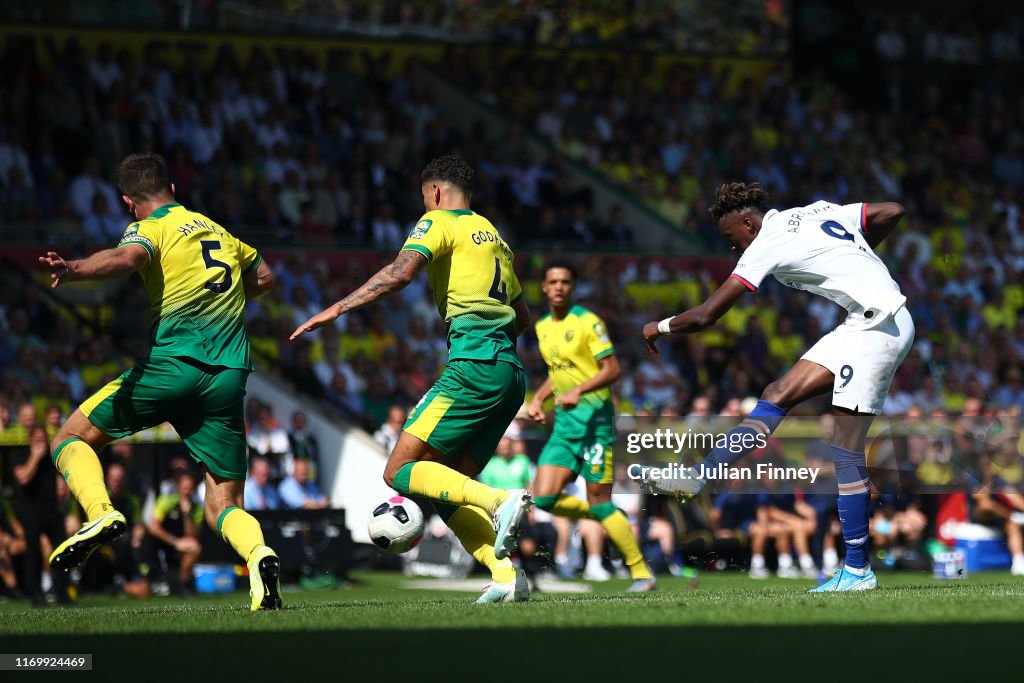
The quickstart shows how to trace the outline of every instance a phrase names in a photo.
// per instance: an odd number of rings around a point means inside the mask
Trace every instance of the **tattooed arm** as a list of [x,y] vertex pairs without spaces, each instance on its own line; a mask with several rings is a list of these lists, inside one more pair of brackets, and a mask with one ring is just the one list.
[[405,287],[427,264],[427,260],[421,253],[410,250],[401,250],[393,263],[385,267],[355,291],[299,326],[291,335],[290,340],[294,340],[305,332],[313,331],[333,321],[345,313],[364,307]]

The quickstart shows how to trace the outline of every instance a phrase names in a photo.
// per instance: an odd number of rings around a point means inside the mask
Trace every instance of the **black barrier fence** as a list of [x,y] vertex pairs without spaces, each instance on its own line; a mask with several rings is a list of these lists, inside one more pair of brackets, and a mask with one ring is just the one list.
[[[287,509],[250,511],[261,523],[266,541],[282,558],[283,577],[287,580],[324,573],[342,578],[352,564],[354,544],[346,524],[346,512],[340,509],[315,510]],[[146,515],[160,495],[176,492],[169,477],[184,457],[189,469],[202,481],[202,470],[192,459],[180,442],[126,441],[101,451],[100,456],[105,466],[115,461],[124,467],[124,478],[118,500],[132,500],[133,509],[123,511],[131,517],[130,523],[147,523]],[[14,468],[24,460],[28,446],[0,446],[0,499],[10,504],[4,508],[14,515],[38,514],[41,506],[52,507],[55,513],[85,519],[47,456],[39,465],[40,471],[29,485],[20,486],[14,476]],[[239,559],[228,544],[204,523],[200,540],[202,546],[201,563],[220,564],[239,564]],[[53,495],[41,489],[52,481]]]
[[[282,561],[282,577],[286,580],[298,579],[300,575],[313,576],[328,574],[343,579],[352,565],[354,545],[346,525],[346,512],[340,509],[318,510],[289,509],[258,511],[251,512],[261,524],[266,543],[276,551]],[[201,541],[203,547],[202,562],[232,564],[238,562],[238,557],[228,545],[209,527],[205,527]]]

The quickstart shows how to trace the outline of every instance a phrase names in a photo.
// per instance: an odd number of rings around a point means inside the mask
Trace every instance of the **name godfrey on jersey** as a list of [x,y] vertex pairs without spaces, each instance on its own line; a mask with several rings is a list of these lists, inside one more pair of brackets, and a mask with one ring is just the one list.
[[470,236],[473,243],[479,246],[486,243],[491,242],[496,243],[502,251],[505,256],[510,259],[512,258],[512,251],[499,236],[491,232],[483,230],[480,230]]

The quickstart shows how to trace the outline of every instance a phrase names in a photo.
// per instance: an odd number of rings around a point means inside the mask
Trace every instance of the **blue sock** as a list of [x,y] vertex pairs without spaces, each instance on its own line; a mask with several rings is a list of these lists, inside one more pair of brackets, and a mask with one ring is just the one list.
[[[760,400],[746,418],[736,427],[727,434],[727,446],[714,448],[703,461],[704,472],[721,464],[731,465],[752,451],[760,444],[756,443],[760,434],[765,439],[775,431],[785,415],[785,411],[777,405],[767,401]],[[746,448],[741,447],[744,443],[751,446]]]
[[865,456],[863,452],[851,451],[832,444],[831,451],[837,479],[839,493],[838,500],[838,510],[844,541],[847,549],[845,563],[849,567],[859,569],[868,567],[869,511],[871,498]]

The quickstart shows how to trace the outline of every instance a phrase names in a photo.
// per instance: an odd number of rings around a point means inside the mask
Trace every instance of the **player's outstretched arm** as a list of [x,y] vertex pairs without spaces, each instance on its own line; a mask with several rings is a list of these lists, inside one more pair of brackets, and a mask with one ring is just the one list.
[[393,263],[383,268],[355,291],[346,297],[300,325],[290,336],[290,340],[294,340],[302,334],[315,330],[333,321],[344,314],[371,304],[404,288],[427,264],[426,257],[417,251],[409,250],[401,250]]
[[886,238],[905,215],[905,208],[897,202],[883,202],[879,203],[866,204],[865,215],[865,225],[863,231],[866,240],[871,247],[875,248]]
[[151,253],[141,244],[127,244],[120,247],[104,250],[90,256],[85,259],[68,261],[55,252],[50,251],[44,256],[39,257],[39,262],[47,266],[51,272],[51,288],[56,288],[68,281],[76,279],[106,279],[124,277],[149,263]]
[[697,332],[710,327],[722,317],[748,290],[746,286],[731,276],[703,303],[678,315],[660,322],[656,321],[645,324],[643,328],[643,338],[650,352],[658,354],[655,344],[658,337],[665,334]]
[[261,260],[255,271],[245,274],[242,279],[244,292],[247,300],[256,298],[273,288],[275,281],[273,274],[266,262]]

